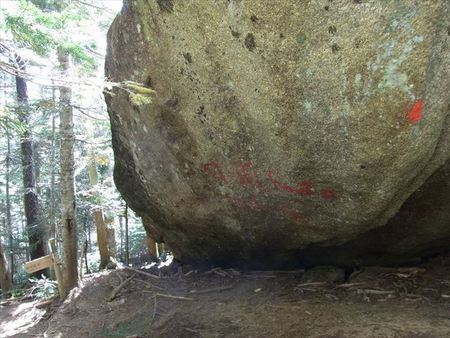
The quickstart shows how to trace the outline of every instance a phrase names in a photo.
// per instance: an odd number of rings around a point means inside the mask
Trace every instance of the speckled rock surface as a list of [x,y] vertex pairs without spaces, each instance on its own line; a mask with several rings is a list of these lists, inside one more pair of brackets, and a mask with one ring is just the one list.
[[[300,264],[363,264],[374,259],[373,240],[383,239],[386,262],[399,262],[440,250],[450,243],[450,199],[447,194],[422,193],[427,202],[406,202],[417,189],[444,185],[448,181],[449,167],[443,164],[450,159],[449,97],[450,87],[450,3],[446,0],[421,1],[369,0],[252,1],[248,0],[137,0],[127,1],[110,29],[105,75],[113,82],[134,81],[154,90],[150,100],[140,100],[130,88],[117,88],[105,94],[112,123],[116,184],[132,208],[145,218],[146,228],[157,240],[167,242],[179,259],[193,263],[240,264],[262,267],[288,267]],[[416,203],[439,203],[439,215],[431,208],[414,209]],[[394,218],[403,204],[403,214],[420,213],[406,220]],[[432,185],[425,183],[434,172],[434,176]]]

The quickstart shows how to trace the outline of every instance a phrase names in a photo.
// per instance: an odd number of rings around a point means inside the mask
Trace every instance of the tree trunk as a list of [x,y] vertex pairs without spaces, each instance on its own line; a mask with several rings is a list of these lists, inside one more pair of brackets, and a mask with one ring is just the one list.
[[97,241],[99,249],[100,255],[100,269],[104,269],[108,266],[110,256],[109,253],[107,241],[107,235],[105,223],[104,224],[103,209],[101,208],[96,208],[93,212],[96,225],[97,235]]
[[124,261],[124,245],[123,247],[124,241],[124,237],[123,220],[121,214],[119,217],[120,236],[120,260],[123,261]]
[[41,196],[40,182],[41,178],[41,158],[39,152],[39,147],[38,142],[33,142],[33,152],[35,167],[35,174],[36,188],[36,192],[39,199],[39,196]]
[[[56,113],[52,112],[52,125],[51,144],[50,167],[50,190],[49,213],[49,239],[54,238],[57,242],[56,225],[56,215],[55,210],[56,210],[55,187],[55,171],[56,165],[55,160],[56,146],[55,142],[56,126],[56,119],[55,114]],[[51,277],[54,281],[56,279],[56,275],[54,269],[51,269]],[[55,94],[55,89],[53,89],[53,103],[56,103]]]
[[84,240],[80,254],[80,258],[79,275],[79,280],[81,281],[83,278],[83,261],[85,261],[86,268],[87,266],[87,258],[86,260],[88,244],[86,237],[85,240]]
[[[24,206],[27,226],[30,254],[32,260],[46,255],[46,246],[44,240],[44,228],[39,221],[39,202],[36,187],[35,172],[32,136],[27,124],[28,124],[29,113],[27,111],[28,97],[27,84],[24,78],[16,75],[16,86],[17,98],[21,112],[21,121],[25,126],[25,130],[22,135],[21,142],[21,150],[23,173],[24,197]],[[25,72],[25,61],[16,54],[16,63],[20,66],[20,71]],[[39,276],[43,272],[39,272],[34,275]]]
[[125,204],[125,263],[128,267],[129,263],[129,245],[128,228],[128,206],[129,205]]
[[152,238],[147,232],[146,237],[147,250],[150,257],[151,261],[158,261],[159,253],[157,244],[153,238]]
[[[55,113],[52,113],[52,129],[51,144],[50,167],[50,194],[49,217],[49,237],[57,239],[56,234],[56,216],[55,212],[56,208],[55,191],[55,166],[56,168],[55,157],[56,147],[55,140],[56,128]],[[53,97],[54,103],[55,101],[55,97]]]
[[[90,223],[88,224],[87,225],[87,230],[88,244],[88,248],[91,248],[92,247],[91,234],[91,223]],[[85,219],[87,220],[87,212],[85,215]]]
[[5,177],[6,185],[6,227],[8,235],[9,257],[9,267],[11,275],[11,280],[13,280],[14,274],[14,256],[13,235],[12,226],[11,209],[11,205],[9,188],[10,182],[10,167],[11,153],[10,138],[9,129],[7,125],[6,130],[7,145],[6,168],[6,173]]
[[4,254],[2,245],[0,240],[0,288],[2,289],[3,293],[5,293],[10,290],[11,290],[12,286],[11,276],[9,272],[8,265],[6,258]]
[[90,228],[87,223],[88,222],[88,218],[85,210],[83,213],[83,228],[85,235],[85,242],[82,253],[84,254],[84,262],[86,270],[86,274],[88,274],[90,273],[88,263],[87,253],[90,246],[91,245],[90,240]]
[[[61,162],[61,217],[64,259],[64,284],[67,292],[78,285],[77,258],[77,228],[75,216],[75,198],[74,175],[74,156],[73,152],[74,142],[73,117],[73,112],[70,104],[72,93],[70,87],[60,87],[60,99],[61,107],[60,118],[61,148],[60,152]],[[64,51],[58,48],[58,60],[62,70],[66,72],[70,69],[69,56]]]
[[115,236],[115,230],[112,226],[108,226],[106,227],[107,241],[108,249],[110,257],[117,259],[116,245]]
[[[107,232],[103,213],[103,209],[100,207],[98,207],[93,210],[94,220],[96,225],[97,235],[97,243],[99,248],[100,256],[100,269],[105,269],[110,261],[110,254],[108,248]],[[88,163],[88,172],[92,189],[98,184],[98,176],[96,166],[95,158],[92,153]]]
[[108,217],[104,217],[105,221],[107,240],[107,241],[109,256],[117,260],[117,253],[115,236],[114,221],[114,216],[109,215]]

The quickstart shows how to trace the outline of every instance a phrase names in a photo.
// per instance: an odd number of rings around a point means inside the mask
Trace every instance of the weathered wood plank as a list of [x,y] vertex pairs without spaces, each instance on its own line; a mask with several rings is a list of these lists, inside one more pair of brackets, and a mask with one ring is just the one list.
[[54,265],[54,261],[53,260],[52,255],[47,255],[31,261],[25,263],[25,268],[26,272],[30,274],[37,271],[45,269]]

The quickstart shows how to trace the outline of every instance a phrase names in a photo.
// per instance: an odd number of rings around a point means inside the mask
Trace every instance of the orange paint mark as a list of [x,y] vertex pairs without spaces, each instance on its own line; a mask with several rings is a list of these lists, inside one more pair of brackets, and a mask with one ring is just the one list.
[[418,122],[422,119],[423,101],[424,100],[421,99],[417,100],[408,113],[408,120],[410,124],[414,124]]

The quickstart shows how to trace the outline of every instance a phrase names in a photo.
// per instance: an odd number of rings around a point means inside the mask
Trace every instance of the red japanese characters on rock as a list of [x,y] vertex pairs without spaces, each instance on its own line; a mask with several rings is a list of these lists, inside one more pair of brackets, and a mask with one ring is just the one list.
[[254,189],[259,193],[267,193],[270,191],[282,191],[287,193],[305,197],[310,197],[317,196],[328,200],[337,198],[336,191],[327,187],[323,187],[320,191],[316,190],[314,182],[306,180],[300,182],[295,185],[285,183],[278,179],[273,171],[269,170],[264,174],[260,174],[252,161],[248,161],[237,165],[232,166],[230,170],[225,170],[221,164],[217,161],[211,161],[202,166],[202,172],[216,181],[225,185],[232,185],[237,182],[241,188]]
[[[295,222],[307,223],[308,219],[296,206],[267,204],[264,200],[270,193],[281,192],[304,198],[318,198],[324,200],[332,200],[337,198],[337,194],[335,190],[327,187],[321,187],[313,182],[307,180],[299,182],[296,184],[288,184],[279,179],[273,171],[269,170],[262,174],[257,169],[253,161],[249,161],[233,165],[226,168],[217,161],[210,161],[202,166],[201,172],[212,179],[220,185],[230,187],[239,187],[239,189],[245,189],[251,195],[244,197],[238,197],[229,192],[223,194],[223,198],[228,204],[239,210],[243,210],[264,213],[274,213]],[[315,189],[317,185],[319,189]]]

